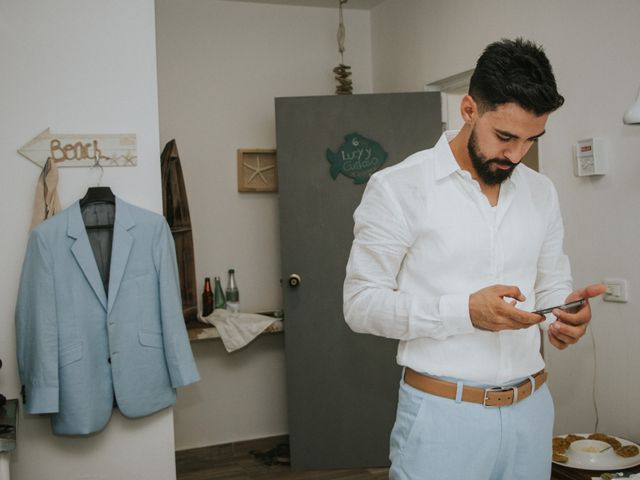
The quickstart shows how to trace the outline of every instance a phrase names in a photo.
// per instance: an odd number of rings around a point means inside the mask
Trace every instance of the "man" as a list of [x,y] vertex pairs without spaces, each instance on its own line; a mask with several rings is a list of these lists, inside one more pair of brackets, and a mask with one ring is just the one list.
[[547,328],[550,343],[561,350],[583,337],[592,314],[587,302],[575,310],[554,309],[549,319],[532,311],[602,294],[605,286],[595,285],[572,291],[569,262],[562,248],[563,226],[556,192],[549,179],[519,163],[528,150],[544,134],[548,115],[562,105],[550,63],[540,47],[526,40],[494,42],[485,49],[470,80],[469,93],[460,101],[464,127],[458,132],[446,132],[432,149],[416,153],[399,164],[376,173],[371,178],[355,215],[354,239],[344,286],[344,310],[346,321],[353,330],[400,340],[396,361],[405,368],[401,382],[396,420],[391,436],[391,480],[442,479],[548,479],[550,474],[553,404],[545,382],[544,362],[540,354],[540,326]]

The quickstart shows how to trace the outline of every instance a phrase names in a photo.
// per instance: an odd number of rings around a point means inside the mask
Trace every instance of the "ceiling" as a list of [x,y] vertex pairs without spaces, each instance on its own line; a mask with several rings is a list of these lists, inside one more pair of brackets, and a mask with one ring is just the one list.
[[[316,7],[338,8],[339,0],[228,0],[231,1],[241,1],[253,3],[258,3],[280,5],[290,5]],[[344,9],[348,9],[369,10],[385,1],[386,0],[348,0],[343,6]]]

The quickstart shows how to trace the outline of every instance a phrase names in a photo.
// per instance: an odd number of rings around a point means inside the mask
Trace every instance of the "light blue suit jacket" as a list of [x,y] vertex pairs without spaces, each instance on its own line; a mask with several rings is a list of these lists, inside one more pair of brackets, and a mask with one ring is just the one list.
[[16,313],[17,354],[20,377],[25,389],[25,410],[28,414],[51,413],[53,433],[66,435],[87,434],[101,430],[109,422],[115,398],[122,414],[129,417],[138,417],[150,414],[173,404],[176,399],[175,388],[189,384],[199,379],[184,324],[173,238],[164,217],[129,204],[116,197],[110,272],[107,297],[87,234],[78,202],[38,226],[30,236],[22,271]]

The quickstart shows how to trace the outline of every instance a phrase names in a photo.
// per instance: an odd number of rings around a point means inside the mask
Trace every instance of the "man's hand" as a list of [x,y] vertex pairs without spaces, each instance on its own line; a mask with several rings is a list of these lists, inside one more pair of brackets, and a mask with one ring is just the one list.
[[[550,343],[559,349],[564,349],[568,346],[575,343],[585,334],[588,324],[591,319],[591,309],[588,301],[573,313],[557,309],[551,312],[556,316],[556,320],[550,326],[548,330],[548,336]],[[576,290],[567,297],[566,303],[577,300],[582,298],[587,299],[601,295],[605,292],[606,286],[602,284],[594,284],[581,289]]]
[[[544,320],[543,316],[521,310],[515,307],[517,301],[523,302],[525,298],[517,286],[495,285],[480,290],[470,295],[469,300],[469,308],[471,321],[474,326],[479,329],[492,331],[511,330],[527,328]],[[509,302],[505,301],[504,296],[513,299]]]

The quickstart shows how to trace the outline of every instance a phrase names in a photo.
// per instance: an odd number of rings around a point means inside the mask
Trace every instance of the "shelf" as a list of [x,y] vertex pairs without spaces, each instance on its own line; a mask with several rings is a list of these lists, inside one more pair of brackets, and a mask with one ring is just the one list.
[[[199,321],[188,321],[186,324],[188,336],[190,341],[197,341],[220,338],[220,336],[217,330],[213,325]],[[284,324],[282,316],[276,316],[277,312],[258,312],[259,314],[273,317],[274,319],[273,323],[266,328],[260,335],[264,335],[282,333],[284,330]]]

